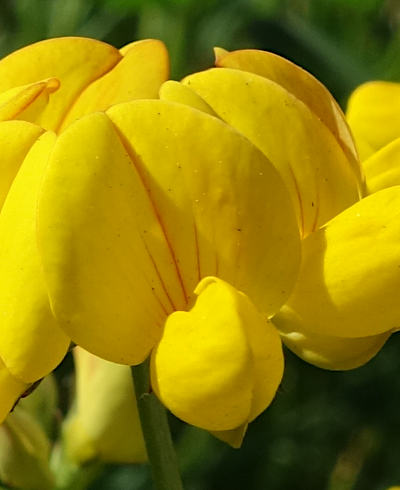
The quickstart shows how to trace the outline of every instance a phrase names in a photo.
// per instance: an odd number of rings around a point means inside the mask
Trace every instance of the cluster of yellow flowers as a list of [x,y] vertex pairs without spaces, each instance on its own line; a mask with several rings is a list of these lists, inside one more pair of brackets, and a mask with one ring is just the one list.
[[[33,383],[49,374],[62,360],[72,342],[110,362],[136,366],[151,355],[151,387],[164,405],[182,420],[205,429],[234,445],[239,445],[248,424],[270,404],[281,381],[284,365],[281,340],[307,362],[329,369],[351,369],[368,361],[400,325],[400,245],[400,149],[396,125],[388,122],[397,111],[400,89],[396,84],[371,83],[359,88],[350,99],[348,122],[327,89],[303,69],[271,53],[252,50],[229,52],[217,48],[215,68],[190,75],[180,82],[168,81],[168,55],[163,44],[155,40],[138,41],[118,50],[102,42],[81,38],[62,38],[43,41],[13,53],[0,61],[0,419],[4,420],[18,398]],[[360,164],[349,123],[365,161]]]

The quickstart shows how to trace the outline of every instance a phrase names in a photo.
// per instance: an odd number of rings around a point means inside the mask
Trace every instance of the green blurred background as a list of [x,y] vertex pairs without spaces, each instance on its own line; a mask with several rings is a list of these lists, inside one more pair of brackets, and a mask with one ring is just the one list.
[[[213,63],[212,47],[216,45],[227,49],[256,48],[274,51],[301,65],[326,84],[344,107],[349,94],[358,84],[371,79],[400,80],[400,0],[97,0],[0,0],[0,55],[4,55],[24,45],[50,37],[68,35],[88,36],[104,40],[119,47],[133,40],[150,37],[162,39],[168,45],[172,62],[172,78],[178,79],[190,72],[208,67]],[[251,425],[241,450],[234,450],[202,431],[187,426],[170,417],[187,490],[385,490],[389,485],[400,484],[400,387],[399,336],[394,336],[375,359],[362,368],[346,373],[326,372],[308,365],[287,351],[285,377],[273,405]],[[151,488],[147,467],[109,466],[92,486],[92,490],[146,490]],[[64,403],[68,395],[69,377],[68,364],[59,370]]]

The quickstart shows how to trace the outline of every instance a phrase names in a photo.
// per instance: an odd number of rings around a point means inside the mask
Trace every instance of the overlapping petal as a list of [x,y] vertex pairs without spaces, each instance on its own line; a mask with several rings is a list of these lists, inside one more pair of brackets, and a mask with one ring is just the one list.
[[278,84],[305,104],[327,127],[335,137],[345,153],[357,176],[361,179],[361,171],[353,138],[343,113],[338,104],[326,87],[308,72],[297,65],[282,57],[270,52],[251,49],[228,52],[217,47],[215,50],[217,67],[232,68],[257,74]]
[[359,174],[359,169],[355,171],[354,158],[350,159],[334,134],[305,103],[282,86],[271,80],[249,72],[228,68],[217,68],[185,77],[183,82],[191,88],[225,121],[240,131],[266,155],[279,172],[291,194],[296,208],[300,231],[305,236],[314,231],[344,209],[358,200],[362,191],[362,184]]
[[279,313],[273,317],[272,322],[279,330],[282,340],[288,348],[301,358],[306,361],[321,368],[333,370],[347,370],[356,368],[363,365],[375,356],[383,346],[391,333],[387,332],[373,336],[352,338],[337,337],[320,333],[311,332],[307,330],[307,323],[297,316],[295,312],[289,308],[285,308]]
[[366,182],[367,192],[371,194],[385,188],[400,184],[400,138],[397,138],[376,152],[363,162],[363,166],[366,178]]
[[115,106],[105,115],[97,114],[84,118],[71,126],[59,137],[43,184],[39,218],[39,240],[52,307],[64,330],[79,344],[102,357],[117,362],[135,364],[142,361],[159,339],[164,321],[173,310],[186,310],[192,301],[191,294],[200,279],[210,274],[221,278],[248,294],[261,311],[270,314],[276,312],[289,295],[297,274],[299,258],[299,237],[290,199],[278,175],[267,159],[244,138],[217,119],[185,106],[161,101],[139,101]]
[[[10,188],[0,214],[0,275],[3,279],[0,283],[0,309],[1,313],[0,330],[0,356],[12,375],[26,383],[34,382],[47,374],[58,365],[66,353],[70,341],[56,323],[50,310],[47,292],[44,282],[36,241],[36,202],[43,172],[56,139],[54,133],[45,133],[39,137],[28,153]],[[30,142],[35,132],[29,127],[25,134]]]
[[400,309],[397,295],[400,285],[400,255],[399,251],[400,229],[400,186],[395,186],[376,193],[364,199],[337,216],[324,227],[303,241],[303,258],[298,280],[292,295],[282,312],[284,318],[294,313],[298,323],[304,327],[305,335],[309,332],[314,334],[350,338],[374,336],[398,329],[400,324]]

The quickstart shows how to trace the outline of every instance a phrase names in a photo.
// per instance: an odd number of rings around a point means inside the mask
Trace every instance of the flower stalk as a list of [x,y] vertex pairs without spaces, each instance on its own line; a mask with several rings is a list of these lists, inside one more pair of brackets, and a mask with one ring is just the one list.
[[156,490],[183,490],[182,480],[180,475],[175,451],[172,440],[168,422],[166,410],[152,392],[150,387],[149,364],[149,360],[137,366],[132,366],[132,373],[135,389],[139,414],[150,466]]

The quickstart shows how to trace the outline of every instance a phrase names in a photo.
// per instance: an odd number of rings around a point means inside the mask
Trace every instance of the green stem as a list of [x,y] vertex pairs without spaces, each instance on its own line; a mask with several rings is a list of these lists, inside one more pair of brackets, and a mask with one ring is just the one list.
[[168,422],[166,410],[152,392],[150,387],[149,360],[137,366],[132,366],[132,371],[139,413],[149,461],[155,486],[157,490],[183,490],[183,486],[178,468],[177,460],[172,440]]

